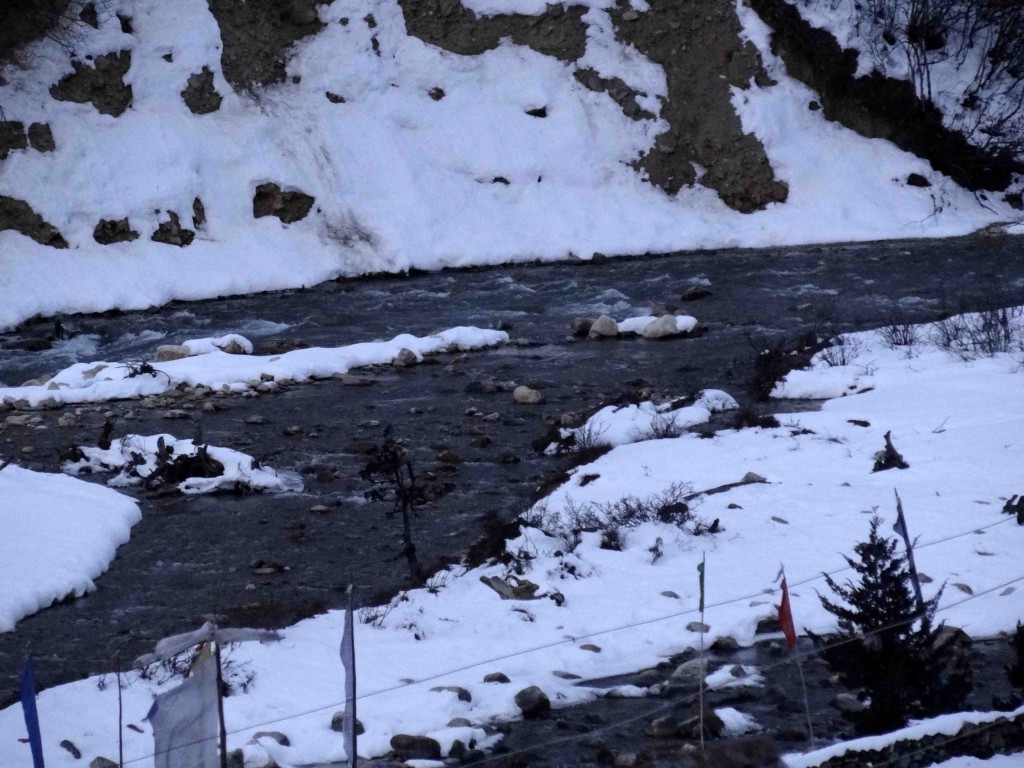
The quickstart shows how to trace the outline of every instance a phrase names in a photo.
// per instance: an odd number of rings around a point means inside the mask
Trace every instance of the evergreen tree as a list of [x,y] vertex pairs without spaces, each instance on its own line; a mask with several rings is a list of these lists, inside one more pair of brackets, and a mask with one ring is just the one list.
[[822,605],[838,619],[838,636],[826,638],[808,633],[841,683],[850,688],[862,690],[868,701],[867,709],[851,716],[861,733],[879,733],[902,727],[910,716],[926,717],[955,709],[962,704],[970,689],[970,669],[956,664],[956,634],[934,626],[933,619],[941,592],[924,603],[923,612],[917,603],[905,557],[896,553],[897,541],[879,534],[880,517],[872,517],[869,539],[854,546],[855,558],[845,558],[858,577],[857,582],[838,583],[826,574],[826,582],[838,600],[819,595]]

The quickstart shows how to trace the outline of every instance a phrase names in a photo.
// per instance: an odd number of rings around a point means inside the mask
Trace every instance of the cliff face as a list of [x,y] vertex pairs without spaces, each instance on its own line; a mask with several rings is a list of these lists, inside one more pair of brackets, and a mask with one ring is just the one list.
[[[849,75],[849,55],[803,24],[781,0],[756,0],[754,7],[723,0],[576,1],[546,6],[542,0],[295,0],[274,3],[233,0],[108,0],[100,4],[73,0],[50,35],[20,49],[3,70],[0,86],[0,252],[10,315],[123,306],[306,284],[341,274],[676,249],[963,233],[1013,213],[1002,203],[980,208],[963,187],[995,189],[1008,184],[1013,170],[987,165],[930,118],[907,130],[907,113],[870,95],[899,93],[899,84],[876,88]],[[40,265],[51,263],[55,247],[66,248],[60,264],[82,271],[74,291],[55,287]]]

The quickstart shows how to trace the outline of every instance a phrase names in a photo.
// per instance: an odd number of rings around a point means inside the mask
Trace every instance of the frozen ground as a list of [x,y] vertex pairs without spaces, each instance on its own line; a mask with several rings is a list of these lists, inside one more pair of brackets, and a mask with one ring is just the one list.
[[[707,642],[726,634],[748,645],[758,621],[775,615],[775,579],[780,563],[786,565],[797,626],[824,632],[833,626],[814,593],[824,585],[820,572],[847,573],[842,556],[866,535],[871,514],[894,519],[893,489],[901,494],[911,533],[918,536],[917,566],[928,579],[926,597],[946,583],[939,616],[977,637],[1012,628],[1024,611],[1024,571],[1020,566],[1021,530],[1001,506],[1024,485],[1019,457],[1024,426],[1022,350],[977,357],[952,354],[933,343],[934,328],[926,327],[913,347],[890,347],[878,331],[854,335],[842,347],[853,364],[830,367],[823,352],[806,378],[819,379],[824,393],[838,375],[872,382],[824,404],[822,410],[784,415],[778,428],[722,431],[709,440],[693,435],[621,445],[589,465],[578,468],[568,482],[527,514],[530,523],[506,546],[526,579],[537,585],[535,600],[503,600],[479,579],[512,575],[501,564],[442,572],[424,589],[402,594],[388,605],[361,611],[356,636],[360,667],[361,752],[382,755],[395,733],[431,734],[445,746],[474,732],[445,725],[457,716],[475,723],[518,717],[514,693],[538,684],[558,707],[594,698],[600,692],[566,676],[594,678],[634,671],[699,643],[699,635],[686,625],[698,619],[696,563],[707,557]],[[294,764],[342,758],[341,738],[328,727],[344,690],[338,653],[342,616],[336,611],[298,623],[276,645],[241,645],[231,657],[256,675],[250,691],[225,700],[230,747],[245,745],[252,733],[270,728],[287,733],[293,745],[278,756]],[[72,765],[71,757],[56,745],[62,737],[73,740],[87,758],[114,753],[117,694],[92,678],[45,691],[38,699],[52,765]],[[702,520],[720,519],[721,533],[694,536],[694,525],[629,519],[620,528],[621,551],[602,548],[600,531],[573,533],[573,510],[606,515],[627,491],[638,501],[683,490],[694,493],[738,482],[750,471],[767,480],[692,499]],[[140,719],[149,708],[153,683],[134,679],[125,692],[126,720],[143,731],[126,730],[126,757],[145,765],[153,740]],[[19,710],[15,706],[0,713],[1,764],[16,764],[26,753]],[[887,431],[911,467],[872,474],[872,463]],[[484,674],[501,671],[511,684],[483,683]],[[453,692],[436,686],[460,686],[472,695],[468,703]],[[1021,314],[1016,312],[1011,325],[1019,340]]]
[[[761,139],[778,177],[789,185],[789,201],[746,216],[726,207],[714,192],[698,185],[670,197],[647,184],[630,165],[666,127],[661,119],[631,121],[607,94],[588,91],[573,77],[573,66],[508,42],[480,56],[455,56],[409,36],[396,0],[341,0],[316,6],[325,29],[296,44],[287,83],[261,90],[258,101],[234,93],[221,75],[219,29],[204,0],[114,0],[104,4],[98,31],[85,26],[72,46],[77,57],[131,50],[132,108],[117,118],[99,114],[91,105],[53,101],[47,89],[72,70],[67,52],[53,40],[34,44],[24,55],[25,69],[5,68],[0,96],[8,120],[49,123],[57,145],[54,152],[14,151],[0,169],[0,194],[26,200],[67,238],[71,250],[55,251],[11,231],[0,232],[0,328],[36,315],[149,307],[169,301],[310,285],[340,275],[542,259],[546,260],[691,249],[958,235],[1020,215],[991,198],[985,206],[920,160],[884,141],[866,139],[806,108],[816,95],[792,79],[767,47],[766,28],[749,8],[737,6],[745,35],[757,46],[776,85],[734,91],[732,100],[745,129]],[[589,43],[579,65],[625,80],[656,115],[666,88],[663,70],[614,38],[608,12],[596,1],[586,16]],[[252,219],[255,186],[269,180],[316,197],[311,215],[288,226],[272,217]],[[184,249],[151,241],[150,234],[174,210],[189,228],[193,199],[203,200],[207,221]],[[224,103],[212,114],[193,116],[179,96],[189,77],[208,66]],[[136,241],[103,246],[92,239],[97,220],[125,218],[140,235]],[[928,190],[905,185],[910,172],[932,180]],[[122,32],[115,11],[131,16],[133,33]],[[534,0],[511,4],[528,14],[540,8]],[[541,105],[548,111],[545,120],[525,114]],[[438,102],[428,95],[435,86],[447,94]],[[327,100],[326,91],[345,97],[342,105]]]
[[18,620],[69,596],[79,597],[95,589],[93,580],[105,572],[118,546],[127,541],[131,527],[142,518],[139,509],[133,500],[114,491],[66,476],[33,472],[12,465],[0,470],[0,525],[3,531],[3,555],[0,559],[0,633],[13,630]]

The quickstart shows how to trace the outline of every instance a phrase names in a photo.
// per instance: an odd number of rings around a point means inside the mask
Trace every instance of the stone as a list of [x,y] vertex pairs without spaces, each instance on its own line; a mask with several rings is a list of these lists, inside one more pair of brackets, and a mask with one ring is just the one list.
[[659,670],[653,669],[649,669],[641,672],[636,675],[633,680],[633,684],[639,687],[648,688],[662,681],[663,675]]
[[683,301],[695,301],[703,299],[713,295],[711,290],[705,286],[701,285],[694,285],[685,290],[682,294],[680,298]]
[[25,133],[24,123],[18,121],[0,121],[0,159],[6,159],[10,152],[14,150],[25,149],[28,147],[28,140]]
[[126,217],[119,220],[100,219],[94,229],[93,236],[96,242],[103,245],[122,242],[130,242],[135,240],[139,237],[139,233],[131,228],[128,218]]
[[195,236],[195,232],[182,227],[177,213],[173,211],[168,211],[168,220],[160,223],[157,229],[151,237],[152,241],[179,247],[186,247],[191,244]]
[[686,624],[686,630],[690,632],[701,633],[701,632],[706,633],[710,631],[709,625],[697,621],[693,621]]
[[206,214],[205,207],[202,201],[199,197],[195,197],[192,204],[193,216],[192,215],[193,226],[197,229],[201,229],[205,226],[206,220]]
[[332,92],[328,91],[325,92],[325,96],[329,102],[336,104],[342,104],[346,102],[346,99],[342,96]]
[[[685,738],[700,739],[701,722],[699,705],[690,709],[689,716],[678,724],[679,734]],[[724,723],[711,706],[704,706],[703,725],[705,738],[715,738],[721,735],[725,728]]]
[[646,736],[653,738],[668,738],[678,736],[678,722],[673,716],[663,716],[653,720],[645,727],[644,732]]
[[95,29],[99,28],[98,16],[94,2],[89,2],[83,6],[79,13],[79,20]]
[[162,419],[173,420],[189,419],[189,415],[186,411],[179,409],[166,410],[162,415]]
[[391,738],[390,743],[392,749],[401,760],[421,759],[430,760],[438,760],[441,756],[441,750],[439,742],[429,737],[398,734]]
[[187,347],[180,345],[161,345],[157,347],[152,359],[152,363],[165,362],[186,358],[192,356]]
[[410,350],[406,348],[402,348],[395,357],[391,364],[395,367],[406,367],[414,365],[418,362],[416,355]]
[[57,229],[42,218],[26,201],[18,199],[0,195],[0,231],[7,230],[14,230],[32,239],[38,243],[58,249],[64,249],[68,248],[68,243]]
[[446,727],[454,728],[465,727],[472,727],[472,722],[465,718],[457,717],[452,719],[447,723]]
[[472,696],[470,692],[464,688],[456,686],[437,686],[429,689],[434,692],[454,692],[459,700],[465,702],[472,702]]
[[867,709],[867,705],[863,702],[854,694],[846,692],[840,692],[833,700],[831,704],[844,714],[853,714],[862,712]]
[[267,216],[276,216],[282,223],[289,224],[302,220],[307,216],[315,201],[314,197],[297,190],[284,190],[274,182],[257,185],[253,199],[253,215],[255,219]]
[[[337,710],[332,716],[331,724],[330,726],[332,731],[339,732],[343,732],[344,728],[344,710]],[[363,724],[356,718],[354,730],[356,735],[362,735],[365,731]]]
[[577,318],[573,320],[570,329],[571,335],[578,338],[585,337],[589,334],[592,327],[595,321],[593,318]]
[[677,326],[676,315],[666,314],[647,324],[643,329],[641,333],[642,337],[646,339],[656,339],[672,337],[681,334]]
[[700,681],[707,676],[709,666],[707,658],[696,658],[678,665],[672,673],[671,678],[672,682],[677,684],[697,686]]
[[89,764],[89,768],[118,768],[118,764],[110,759],[100,756],[96,756]]
[[60,746],[71,754],[74,759],[81,759],[81,752],[74,743],[66,739],[60,742]]
[[593,339],[600,338],[615,338],[619,333],[616,321],[607,315],[601,315],[598,319],[593,322],[588,333],[589,338]]
[[733,637],[725,635],[718,638],[711,644],[710,649],[713,652],[724,654],[735,652],[739,650],[739,644]]
[[438,87],[433,87],[428,93],[431,99],[435,101],[439,101],[445,98],[446,94],[442,88]]
[[441,464],[456,465],[462,463],[462,458],[453,451],[446,449],[439,452],[436,458]]
[[521,711],[524,717],[528,719],[541,717],[550,710],[550,701],[547,695],[537,686],[531,686],[518,692],[515,696],[515,702]]
[[131,50],[122,50],[94,57],[92,68],[77,59],[71,62],[74,72],[66,76],[50,88],[50,94],[55,100],[79,103],[91,103],[98,112],[116,117],[122,114],[131,105],[133,96],[131,85],[126,85],[123,80],[131,65]]
[[524,385],[516,386],[513,392],[513,399],[518,404],[539,404],[544,402],[544,395],[537,390]]
[[208,66],[203,66],[200,72],[194,73],[189,76],[185,89],[181,91],[182,100],[193,114],[202,115],[209,114],[218,110],[222,102],[222,97],[216,90],[214,86],[214,75]]
[[776,616],[758,620],[755,630],[755,634],[768,634],[780,632],[782,631],[781,626]]
[[931,187],[931,182],[924,176],[918,173],[912,173],[908,175],[906,182],[908,186],[923,188]]
[[290,746],[290,740],[286,735],[278,731],[259,731],[253,735],[252,740],[257,741],[262,737],[266,737],[272,739],[282,746],[286,747]]
[[483,682],[488,683],[492,683],[507,684],[511,682],[507,675],[501,672],[493,672],[495,673],[490,673],[484,676]]
[[598,646],[594,644],[588,643],[579,646],[579,649],[595,653],[601,653],[602,649]]
[[328,505],[318,504],[313,506],[309,508],[310,513],[317,514],[328,514],[332,512],[332,510]]
[[30,146],[35,150],[39,152],[51,152],[55,150],[56,146],[50,125],[45,123],[32,123],[28,129],[27,136]]

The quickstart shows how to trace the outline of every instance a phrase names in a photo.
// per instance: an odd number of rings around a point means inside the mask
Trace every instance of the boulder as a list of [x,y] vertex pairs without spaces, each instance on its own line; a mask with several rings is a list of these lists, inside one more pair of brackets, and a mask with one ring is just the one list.
[[110,759],[100,756],[96,756],[89,764],[89,768],[118,768],[118,764]]
[[[699,739],[701,735],[700,724],[701,726],[700,710],[699,705],[691,708],[688,716],[678,724],[679,733],[683,738]],[[703,716],[704,738],[717,738],[725,729],[725,724],[710,706],[705,706]]]
[[398,353],[392,362],[392,365],[396,367],[406,367],[414,365],[418,362],[416,355],[410,350],[406,348],[402,348]]
[[93,236],[95,241],[100,244],[106,245],[114,243],[135,241],[140,235],[131,228],[128,218],[126,217],[119,220],[100,219],[94,229]]
[[518,404],[539,404],[544,402],[544,395],[539,391],[524,385],[521,385],[516,387],[513,393],[513,399]]
[[446,727],[453,728],[468,727],[472,727],[472,722],[466,718],[456,717],[458,718],[453,718],[447,723]]
[[538,686],[531,686],[518,692],[515,696],[515,702],[523,714],[524,718],[535,718],[540,717],[547,713],[551,707],[549,698]]
[[710,631],[709,625],[696,621],[692,621],[686,624],[686,630],[690,632],[701,633],[701,632],[706,633]]
[[186,87],[180,94],[186,105],[193,114],[203,115],[218,111],[223,97],[215,90],[213,73],[208,66],[203,66],[200,72],[195,73],[189,76]]
[[[344,728],[344,710],[337,710],[332,716],[330,727],[332,731],[342,733]],[[356,735],[362,735],[365,731],[363,724],[356,718],[354,730]]]
[[671,314],[666,314],[649,323],[643,329],[641,333],[642,337],[646,339],[655,339],[671,337],[680,334],[677,325],[676,316]]
[[191,356],[189,351],[186,347],[179,345],[161,345],[157,347],[151,362],[166,362],[174,360],[183,359]]
[[606,315],[602,315],[592,323],[588,335],[590,339],[601,338],[615,338],[618,334],[618,326],[615,320]]
[[0,231],[7,230],[15,230],[41,244],[58,249],[66,249],[68,244],[59,231],[52,225],[47,222],[26,202],[22,200],[0,195]]
[[32,123],[28,129],[27,135],[30,146],[38,152],[53,152],[56,148],[55,143],[50,125],[45,123]]
[[437,686],[430,689],[433,692],[448,692],[455,693],[459,700],[465,702],[472,702],[472,696],[470,692],[464,688],[456,686]]
[[253,215],[255,219],[267,216],[277,216],[283,223],[290,224],[306,218],[316,198],[297,190],[282,190],[280,186],[274,183],[265,183],[257,186],[255,192],[253,200]]
[[390,743],[392,749],[401,760],[423,759],[428,760],[439,760],[441,756],[441,750],[439,742],[431,738],[423,736],[415,736],[403,734],[397,734],[391,738]]
[[151,241],[172,245],[179,247],[186,247],[191,244],[195,236],[195,232],[182,227],[177,213],[173,211],[168,211],[169,221],[161,222],[156,230],[151,237]]
[[685,290],[682,294],[680,298],[683,301],[695,301],[703,299],[713,295],[711,290],[705,286],[701,285],[693,285]]
[[493,672],[495,673],[490,673],[484,676],[483,682],[488,683],[494,683],[505,684],[510,683],[510,679],[503,672]]
[[665,716],[654,719],[645,727],[644,732],[645,735],[652,738],[670,738],[678,735],[678,722],[673,716]]
[[739,650],[739,644],[732,636],[723,636],[718,638],[711,644],[710,649],[711,651],[724,654],[728,653],[732,653]]
[[846,692],[838,693],[832,703],[839,711],[845,714],[853,714],[862,712],[867,709],[867,705],[863,702],[854,694]]
[[28,147],[28,142],[25,132],[24,124],[19,121],[0,121],[0,160],[5,159],[12,150],[25,149]]
[[696,658],[678,665],[671,675],[672,682],[676,684],[697,686],[701,680],[707,676],[708,670],[708,660],[705,658]]
[[79,103],[91,103],[98,112],[116,117],[128,109],[132,101],[132,86],[124,84],[123,77],[131,67],[131,50],[122,50],[118,52],[96,56],[91,67],[78,60],[71,61],[74,72],[66,76],[50,88],[50,94],[55,100]]
[[257,742],[260,738],[265,737],[273,740],[282,746],[289,747],[290,745],[290,740],[286,735],[278,731],[259,731],[253,735],[252,740]]

